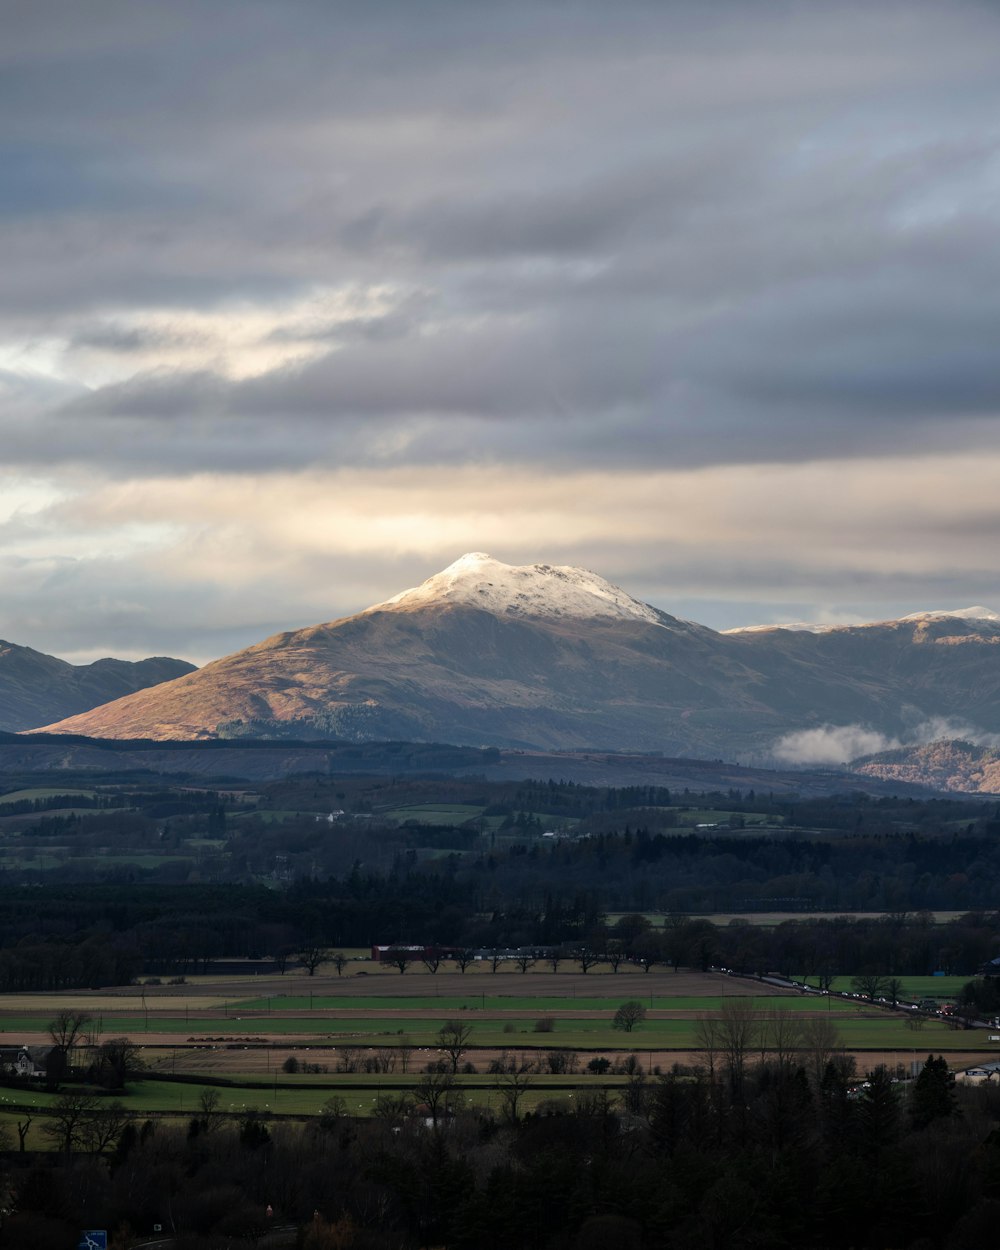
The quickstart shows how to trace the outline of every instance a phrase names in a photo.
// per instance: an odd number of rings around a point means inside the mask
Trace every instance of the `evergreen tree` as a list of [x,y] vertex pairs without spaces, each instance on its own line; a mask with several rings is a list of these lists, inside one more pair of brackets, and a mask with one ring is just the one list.
[[860,1101],[860,1134],[862,1149],[866,1154],[877,1155],[893,1146],[898,1138],[900,1130],[900,1111],[897,1089],[885,1065],[879,1065],[869,1073]]
[[923,1128],[936,1119],[951,1116],[958,1113],[954,1088],[955,1078],[943,1056],[929,1055],[913,1086],[909,1110],[913,1128]]

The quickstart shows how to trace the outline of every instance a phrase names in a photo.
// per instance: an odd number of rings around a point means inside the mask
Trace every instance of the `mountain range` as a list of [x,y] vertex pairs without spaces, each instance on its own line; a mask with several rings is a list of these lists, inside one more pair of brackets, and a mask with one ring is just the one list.
[[772,626],[721,633],[646,605],[587,570],[546,565],[512,566],[473,552],[422,584],[353,616],[281,634],[184,675],[44,726],[51,731],[96,737],[188,740],[248,736],[365,740],[402,739],[524,749],[642,751],[759,763],[777,760],[825,764],[935,736],[1000,735],[1000,617],[984,608],[927,612],[900,620],[853,626]]
[[78,666],[27,647],[0,640],[0,730],[13,731],[27,729],[50,720],[74,715],[147,687],[161,683],[194,671],[194,666],[182,660],[158,657],[132,662],[109,658]]

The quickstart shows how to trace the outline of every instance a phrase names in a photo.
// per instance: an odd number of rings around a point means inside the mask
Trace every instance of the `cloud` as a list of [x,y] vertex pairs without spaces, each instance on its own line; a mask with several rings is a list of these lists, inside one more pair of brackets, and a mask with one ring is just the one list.
[[784,736],[774,744],[773,753],[778,762],[806,766],[828,766],[845,764],[858,757],[899,747],[902,742],[859,724],[842,726],[826,725],[809,730],[793,732]]
[[899,748],[904,746],[959,739],[982,747],[1000,745],[1000,735],[987,733],[967,723],[948,718],[935,717],[920,721],[900,738],[887,736],[866,726],[855,724],[841,726],[827,725],[785,735],[774,744],[773,755],[779,762],[800,766],[831,766],[847,764],[861,757]]
[[[1000,383],[992,330],[1000,318],[1000,263],[995,212],[1000,160],[1000,90],[993,63],[1000,15],[982,4],[807,5],[722,3],[542,3],[410,5],[251,0],[145,5],[14,4],[0,48],[0,158],[10,173],[0,205],[0,432],[5,477],[43,482],[0,529],[0,558],[47,572],[5,601],[5,632],[31,631],[78,652],[100,645],[101,621],[121,643],[160,645],[168,621],[203,654],[279,621],[258,603],[281,604],[291,620],[321,619],[395,593],[472,547],[513,559],[588,564],[667,609],[723,625],[789,617],[868,618],[942,602],[994,602]],[[108,607],[75,622],[50,589],[90,578]],[[322,596],[323,568],[348,571]]]

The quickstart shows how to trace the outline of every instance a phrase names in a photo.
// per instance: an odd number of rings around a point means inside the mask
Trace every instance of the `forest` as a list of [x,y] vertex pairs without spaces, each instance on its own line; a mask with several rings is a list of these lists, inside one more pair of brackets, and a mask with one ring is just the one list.
[[[1000,810],[992,800],[671,792],[661,787],[594,788],[556,781],[495,783],[470,778],[300,777],[266,785],[129,775],[67,776],[54,788],[30,776],[9,779],[0,798],[0,992],[85,989],[191,976],[237,961],[276,974],[312,975],[311,961],[378,944],[421,946],[425,973],[485,956],[480,981],[516,955],[536,972],[576,969],[612,983],[618,970],[718,969],[806,978],[821,988],[839,974],[891,986],[898,977],[942,972],[968,978],[951,1023],[1000,1010],[996,979],[978,974],[1000,951]],[[336,1097],[313,1119],[280,1118],[246,1107],[223,1114],[209,1096],[186,1124],[130,1117],[99,1151],[7,1152],[8,1210],[0,1245],[72,1250],[80,1227],[116,1229],[118,1246],[158,1224],[190,1250],[262,1243],[274,1229],[296,1227],[302,1248],[513,1250],[855,1247],[963,1248],[992,1238],[1000,1208],[1000,1091],[993,1082],[957,1088],[945,1059],[929,1055],[917,1079],[904,1085],[884,1066],[862,1071],[842,1052],[818,1070],[791,1050],[761,1051],[724,1025],[698,1063],[655,1073],[636,1065],[626,1086],[522,1103],[531,1075],[500,1072],[500,1113],[468,1103],[447,1073],[427,1074],[418,1103],[386,1093],[370,1117],[354,1118]],[[411,981],[403,958],[393,985]]]
[[419,1247],[475,1250],[791,1250],[854,1247],[960,1250],[992,1243],[1000,1210],[1000,1092],[995,1083],[957,1090],[945,1059],[930,1054],[906,1093],[883,1066],[860,1078],[849,1058],[831,1058],[817,1079],[788,1056],[756,1061],[733,1038],[715,1067],[679,1068],[655,1078],[638,1071],[617,1099],[603,1091],[549,1099],[523,1114],[514,1077],[501,1115],[466,1106],[446,1076],[439,1077],[432,1108],[415,1117],[401,1099],[385,1094],[370,1119],[351,1119],[338,1098],[308,1124],[270,1118],[252,1109],[223,1114],[209,1097],[182,1130],[150,1120],[129,1123],[104,1156],[12,1156],[6,1182],[17,1206],[0,1231],[0,1245],[38,1250],[73,1250],[78,1228],[107,1227],[120,1247],[131,1244],[134,1231],[159,1227],[185,1250],[260,1245],[270,1229],[296,1227],[302,1250],[415,1250]]
[[[185,975],[227,957],[282,962],[307,946],[333,949],[381,944],[432,944],[451,949],[560,948],[565,957],[582,948],[650,963],[815,974],[863,969],[925,975],[938,971],[971,976],[998,952],[997,886],[1000,881],[1000,811],[994,800],[874,798],[858,794],[806,799],[732,791],[700,795],[655,787],[593,788],[555,780],[499,783],[466,778],[297,777],[259,787],[159,777],[70,775],[46,790],[31,776],[9,780],[0,798],[0,989],[10,991],[122,984],[142,974]],[[619,928],[607,917],[650,914],[658,921]],[[777,925],[753,924],[760,912],[784,915]],[[723,925],[705,919],[716,912],[728,916]]]

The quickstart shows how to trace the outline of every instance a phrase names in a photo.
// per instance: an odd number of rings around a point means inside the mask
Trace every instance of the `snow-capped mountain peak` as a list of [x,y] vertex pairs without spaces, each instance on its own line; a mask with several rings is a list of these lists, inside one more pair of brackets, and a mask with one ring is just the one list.
[[570,566],[531,565],[513,566],[505,564],[483,552],[466,553],[445,569],[422,583],[370,608],[367,612],[414,608],[436,603],[458,603],[481,608],[494,614],[539,617],[609,617],[640,620],[652,624],[664,624],[661,614],[590,571]]

